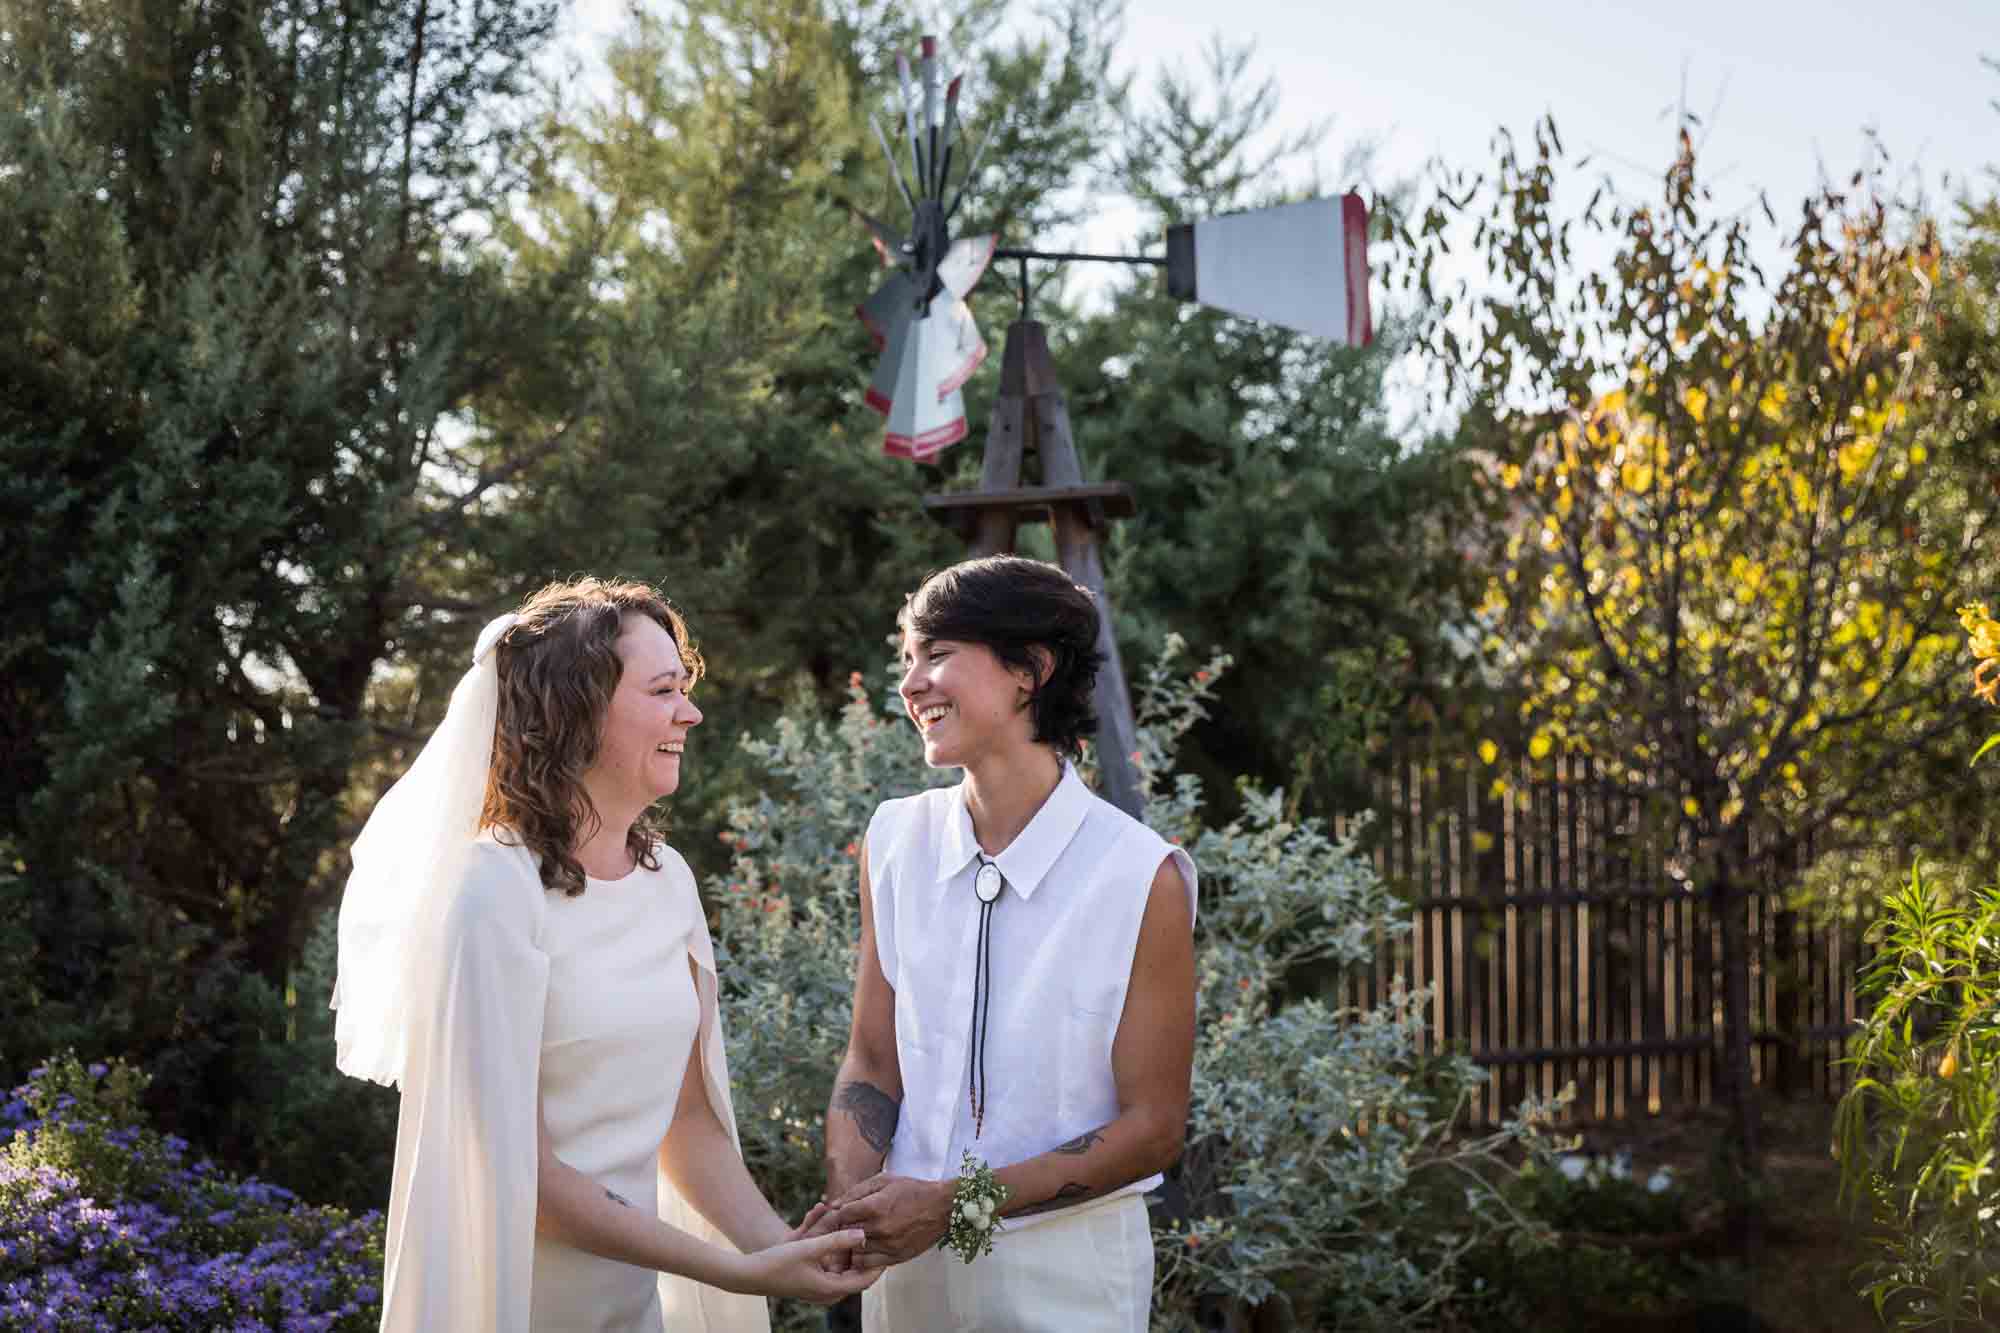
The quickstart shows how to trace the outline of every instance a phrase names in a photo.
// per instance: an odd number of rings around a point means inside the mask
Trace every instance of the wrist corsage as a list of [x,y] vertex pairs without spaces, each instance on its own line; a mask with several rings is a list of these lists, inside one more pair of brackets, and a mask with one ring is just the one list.
[[964,1155],[953,1197],[949,1227],[939,1246],[954,1251],[968,1264],[976,1258],[991,1252],[993,1235],[999,1230],[997,1211],[1009,1195],[1009,1190],[998,1182],[990,1168],[968,1151]]

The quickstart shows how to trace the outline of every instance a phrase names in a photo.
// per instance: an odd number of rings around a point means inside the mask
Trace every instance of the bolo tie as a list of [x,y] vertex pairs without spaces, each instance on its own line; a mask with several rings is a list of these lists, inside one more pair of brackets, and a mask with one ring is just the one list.
[[984,1058],[987,1030],[990,1018],[991,960],[991,925],[993,908],[1002,891],[1004,878],[996,862],[980,852],[978,856],[979,867],[974,880],[974,892],[980,904],[980,918],[976,945],[970,1068],[970,1103],[975,1129],[975,1140],[981,1136],[987,1091]]

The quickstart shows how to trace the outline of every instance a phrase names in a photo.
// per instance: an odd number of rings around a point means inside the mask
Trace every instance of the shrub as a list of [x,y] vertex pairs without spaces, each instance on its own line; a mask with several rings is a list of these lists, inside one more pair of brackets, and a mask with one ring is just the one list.
[[[2000,884],[1968,889],[1969,877],[1928,874],[1920,863],[1899,890],[1889,895],[1868,936],[1877,947],[1856,988],[1872,1005],[1847,1061],[1857,1076],[1836,1111],[1834,1151],[1841,1164],[1843,1198],[1872,1210],[1879,1257],[1862,1267],[1863,1292],[1896,1328],[1987,1328],[2000,1316],[2000,1255],[1992,1243],[2000,1196],[1994,1168],[2000,1145]],[[1976,664],[1971,692],[1989,704],[2000,703],[2000,624],[1982,602],[1958,610]],[[1996,732],[1972,756],[1976,764],[2000,746]]]
[[186,1141],[145,1128],[139,1108],[148,1078],[123,1062],[85,1065],[66,1054],[37,1069],[0,1109],[0,1131],[12,1136],[0,1158],[0,1328],[47,1330],[156,1329],[160,1330],[279,1329],[292,1333],[364,1332],[377,1326],[383,1239],[382,1217],[304,1204],[288,1191],[252,1178],[231,1176],[204,1159],[190,1160]]
[[[1538,1230],[1504,1198],[1511,1154],[1539,1151],[1550,1108],[1531,1104],[1497,1134],[1458,1140],[1450,1126],[1480,1074],[1465,1059],[1423,1052],[1423,993],[1403,993],[1372,1013],[1284,998],[1306,964],[1346,967],[1370,959],[1381,934],[1407,929],[1396,901],[1350,838],[1332,839],[1317,822],[1287,820],[1282,794],[1242,784],[1240,817],[1217,829],[1203,824],[1200,780],[1172,769],[1179,738],[1201,717],[1226,657],[1190,669],[1182,643],[1172,638],[1140,689],[1139,765],[1150,794],[1147,823],[1190,849],[1201,870],[1198,1031],[1189,1139],[1179,1179],[1187,1204],[1157,1219],[1156,1327],[1195,1328],[1216,1304],[1287,1304],[1301,1327],[1416,1328],[1441,1322],[1467,1299],[1457,1283],[1459,1261],[1478,1244],[1531,1244]],[[877,707],[858,672],[837,720],[787,715],[770,741],[745,740],[779,791],[733,811],[725,836],[736,856],[728,876],[712,883],[739,1122],[751,1172],[787,1216],[798,1216],[820,1194],[823,1115],[848,1029],[857,914],[855,842],[878,801],[958,778],[927,768],[891,694]],[[781,1310],[780,1326],[813,1328],[816,1313]]]
[[1955,896],[1919,866],[1886,904],[1885,914],[1871,932],[1878,950],[1862,974],[1858,989],[1873,1005],[1849,1060],[1857,1074],[1836,1115],[1834,1147],[1842,1167],[1842,1197],[1869,1208],[1878,1226],[1878,1257],[1863,1267],[1864,1293],[1896,1328],[1986,1328],[2000,1312],[2000,1252],[1993,1247],[1993,1219],[2000,1214],[2000,1184],[1993,1175],[2000,1107],[2000,886]]
[[1566,1153],[1549,1162],[1529,1162],[1504,1188],[1511,1204],[1549,1234],[1554,1243],[1523,1251],[1520,1247],[1486,1246],[1467,1260],[1467,1275],[1486,1300],[1490,1325],[1588,1333],[1638,1318],[1684,1317],[1695,1306],[1739,1285],[1734,1275],[1696,1258],[1689,1241],[1696,1227],[1687,1190],[1671,1168],[1635,1172],[1626,1153],[1610,1157]]

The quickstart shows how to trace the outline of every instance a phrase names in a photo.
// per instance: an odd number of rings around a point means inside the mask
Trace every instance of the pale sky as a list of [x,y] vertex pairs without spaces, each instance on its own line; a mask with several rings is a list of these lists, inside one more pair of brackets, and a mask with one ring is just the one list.
[[[1332,118],[1334,149],[1351,136],[1380,138],[1387,174],[1411,173],[1433,154],[1466,166],[1485,163],[1492,131],[1503,124],[1523,133],[1542,111],[1553,111],[1570,148],[1587,148],[1632,186],[1651,183],[1614,158],[1662,169],[1671,150],[1671,114],[1685,81],[1688,105],[1712,125],[1705,156],[1722,194],[1767,189],[1777,201],[1794,199],[1812,186],[1821,160],[1841,176],[1863,159],[1865,127],[1875,129],[1899,163],[1919,162],[1932,186],[1946,171],[1958,179],[2000,162],[2000,77],[1980,64],[1982,54],[2000,59],[2000,0],[1680,0],[1676,4],[1610,5],[1564,0],[1445,3],[1427,0],[1128,0],[1121,64],[1142,76],[1176,62],[1198,71],[1203,46],[1213,34],[1257,43],[1256,69],[1275,78],[1286,124]],[[567,24],[586,46],[621,23],[624,0],[576,0]]]
[[[1492,133],[1503,124],[1524,140],[1539,114],[1553,112],[1567,148],[1588,151],[1622,192],[1654,198],[1673,149],[1674,105],[1683,97],[1707,128],[1701,165],[1721,204],[1734,210],[1766,192],[1781,224],[1790,224],[1824,171],[1840,182],[1869,159],[1866,132],[1874,130],[1897,168],[1896,180],[1941,201],[1970,180],[1991,192],[1987,171],[2000,165],[2000,78],[1979,57],[2000,58],[2000,0],[1680,0],[1675,4],[1594,4],[1576,0],[1445,2],[1428,0],[1128,0],[1119,63],[1144,86],[1154,72],[1177,64],[1198,75],[1205,45],[1215,33],[1257,45],[1252,69],[1277,81],[1281,127],[1332,120],[1322,164],[1330,174],[1347,142],[1378,140],[1377,172],[1383,181],[1416,176],[1433,156],[1469,170],[1490,167]],[[573,40],[586,50],[621,23],[625,0],[578,0],[567,19]],[[1080,236],[1036,240],[1121,250],[1134,239],[1135,213],[1108,200],[1099,221]],[[1023,1],[1022,23],[1034,23],[1035,5]]]

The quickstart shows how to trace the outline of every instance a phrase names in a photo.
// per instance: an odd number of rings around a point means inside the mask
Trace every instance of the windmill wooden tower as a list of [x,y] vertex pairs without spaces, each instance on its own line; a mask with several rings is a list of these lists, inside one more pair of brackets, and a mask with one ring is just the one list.
[[[960,390],[989,354],[965,300],[994,259],[1019,263],[1021,314],[1007,329],[999,389],[988,421],[980,484],[973,490],[926,495],[924,509],[962,534],[973,556],[1010,552],[1023,523],[1050,522],[1061,567],[1096,596],[1101,613],[1099,646],[1108,659],[1097,685],[1098,760],[1106,797],[1137,817],[1144,803],[1132,757],[1136,747],[1134,719],[1105,589],[1100,543],[1111,521],[1136,514],[1135,496],[1123,482],[1086,482],[1043,325],[1029,317],[1030,262],[1101,262],[1164,268],[1169,295],[1350,346],[1372,340],[1365,253],[1367,211],[1359,195],[1316,199],[1174,226],[1167,232],[1164,257],[1110,255],[1002,247],[994,234],[951,238],[949,226],[979,168],[992,126],[969,158],[949,205],[945,202],[958,130],[959,77],[942,87],[934,38],[922,42],[917,89],[907,57],[898,60],[910,166],[907,179],[880,122],[870,122],[912,219],[907,233],[857,208],[890,272],[856,311],[882,351],[866,400],[887,418],[884,453],[925,462],[969,434]],[[1039,472],[1032,484],[1023,475],[1031,459]]]

